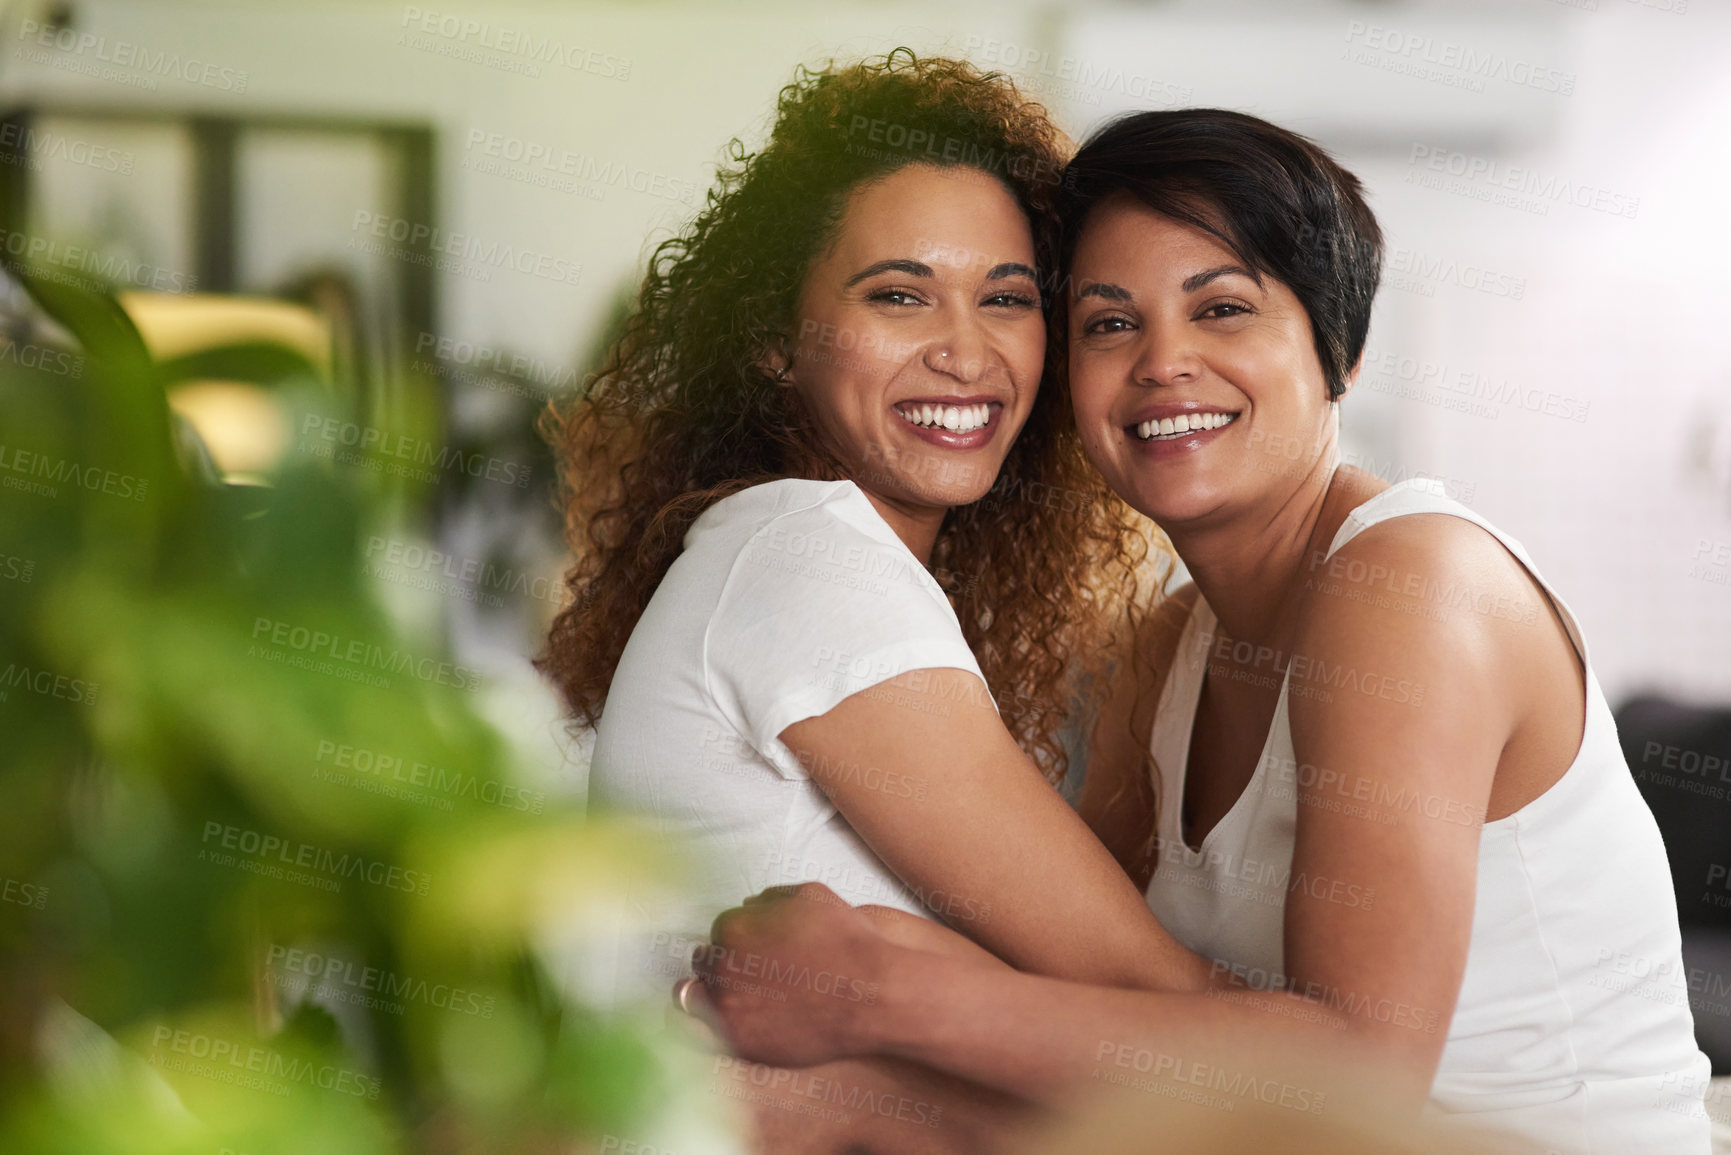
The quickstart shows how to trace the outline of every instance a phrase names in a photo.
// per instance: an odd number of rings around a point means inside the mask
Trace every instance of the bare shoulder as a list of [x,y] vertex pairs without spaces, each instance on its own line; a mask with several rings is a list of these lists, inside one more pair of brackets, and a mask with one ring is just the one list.
[[1505,564],[1516,573],[1522,568],[1497,538],[1481,526],[1462,517],[1440,512],[1412,513],[1383,520],[1356,534],[1336,555],[1369,559],[1410,561],[1433,567]]
[[[1464,518],[1442,513],[1421,513],[1392,518],[1363,530],[1329,558],[1313,558],[1306,566],[1304,590],[1324,596],[1312,599],[1313,608],[1325,613],[1355,606],[1361,612],[1393,608],[1429,620],[1455,616],[1454,611],[1468,610],[1485,620],[1521,620],[1530,625],[1541,614],[1546,601],[1537,582],[1516,557],[1492,533]],[[1440,614],[1414,612],[1420,606],[1446,612]]]
[[1306,646],[1329,651],[1343,646],[1365,657],[1380,655],[1435,677],[1473,674],[1491,682],[1508,681],[1513,672],[1528,668],[1522,658],[1568,646],[1561,625],[1537,581],[1496,537],[1472,521],[1446,514],[1424,513],[1391,518],[1361,532],[1329,558],[1310,561],[1301,586],[1306,596],[1299,629]]

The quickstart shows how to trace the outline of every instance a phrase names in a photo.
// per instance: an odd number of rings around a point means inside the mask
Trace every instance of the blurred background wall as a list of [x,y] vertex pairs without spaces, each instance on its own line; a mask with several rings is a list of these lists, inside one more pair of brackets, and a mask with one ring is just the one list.
[[[1731,125],[1731,6],[1694,0],[1511,0],[1501,3],[785,3],[529,3],[474,5],[79,0],[7,6],[0,98],[32,113],[38,147],[25,172],[31,228],[197,280],[197,288],[270,294],[314,273],[344,274],[385,350],[442,361],[459,396],[466,366],[516,363],[529,386],[572,386],[638,275],[647,250],[695,212],[727,139],[760,140],[777,91],[795,68],[898,46],[963,55],[1014,74],[1077,137],[1115,113],[1137,108],[1214,104],[1258,113],[1317,138],[1364,179],[1389,236],[1390,259],[1360,390],[1344,407],[1350,454],[1390,480],[1423,471],[1522,539],[1583,619],[1612,702],[1646,689],[1706,701],[1731,699],[1731,343],[1727,342],[1726,128]],[[426,226],[437,268],[406,261],[415,227]],[[494,663],[521,656],[516,634]]]

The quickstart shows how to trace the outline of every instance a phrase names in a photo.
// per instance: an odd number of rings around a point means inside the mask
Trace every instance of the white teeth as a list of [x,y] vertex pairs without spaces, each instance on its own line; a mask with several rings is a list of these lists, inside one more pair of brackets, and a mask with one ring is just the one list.
[[953,432],[966,433],[982,427],[990,422],[991,411],[989,403],[981,403],[965,406],[948,406],[922,403],[897,408],[898,414],[911,423],[923,427],[940,427]]
[[1210,413],[1185,414],[1178,417],[1144,421],[1135,427],[1137,437],[1143,440],[1176,438],[1187,434],[1219,428],[1228,424],[1236,418],[1236,414],[1209,412]]

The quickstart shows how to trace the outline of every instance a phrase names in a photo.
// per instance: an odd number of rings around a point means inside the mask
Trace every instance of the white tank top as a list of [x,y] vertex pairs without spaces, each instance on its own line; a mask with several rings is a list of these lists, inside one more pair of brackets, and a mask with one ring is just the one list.
[[[1586,669],[1586,721],[1580,749],[1562,778],[1520,811],[1482,826],[1473,924],[1465,973],[1426,1111],[1444,1127],[1456,1121],[1532,1137],[1567,1155],[1708,1155],[1710,1128],[1702,1103],[1711,1065],[1695,1044],[1674,894],[1661,834],[1624,761],[1611,715],[1574,616],[1537,573],[1522,546],[1446,496],[1437,482],[1416,478],[1390,488],[1352,511],[1330,545],[1329,557],[1370,526],[1403,514],[1444,513],[1474,522],[1508,548],[1550,596]],[[1198,597],[1162,693],[1150,743],[1159,778],[1158,859],[1146,900],[1163,925],[1192,951],[1239,966],[1251,985],[1278,989],[1283,983],[1283,903],[1290,887],[1323,884],[1291,876],[1298,784],[1317,788],[1318,771],[1294,758],[1285,682],[1258,765],[1243,794],[1193,852],[1182,838],[1183,791],[1191,733],[1217,619]],[[1348,905],[1375,900],[1373,892],[1336,896]],[[1438,812],[1443,820],[1475,820]]]

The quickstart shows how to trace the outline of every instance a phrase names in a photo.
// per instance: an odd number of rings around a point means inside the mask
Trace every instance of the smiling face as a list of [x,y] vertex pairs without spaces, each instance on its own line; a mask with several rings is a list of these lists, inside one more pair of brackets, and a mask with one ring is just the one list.
[[1069,285],[1069,373],[1077,422],[1087,454],[1119,496],[1170,531],[1281,503],[1307,474],[1331,457],[1337,428],[1306,312],[1292,290],[1265,274],[1259,278],[1220,240],[1121,195],[1101,203],[1090,216],[1076,248]]
[[1045,328],[1035,277],[1033,240],[1027,219],[1009,190],[977,169],[912,165],[852,192],[832,244],[814,261],[802,289],[788,380],[798,391],[826,443],[873,503],[917,516],[976,501],[989,490],[1035,399],[1045,351]]

